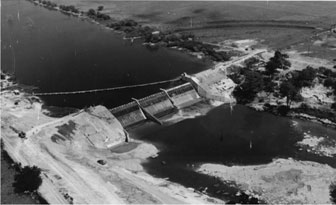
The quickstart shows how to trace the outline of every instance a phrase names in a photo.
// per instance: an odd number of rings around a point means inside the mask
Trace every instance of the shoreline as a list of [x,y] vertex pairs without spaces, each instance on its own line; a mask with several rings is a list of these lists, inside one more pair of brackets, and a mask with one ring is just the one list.
[[252,105],[240,104],[254,110],[258,112],[264,112],[272,114],[276,116],[284,117],[292,119],[297,119],[310,122],[321,124],[321,125],[332,128],[336,128],[336,122],[334,122],[326,118],[321,118],[304,113],[300,112],[296,112],[295,110],[290,110],[288,114],[286,115],[282,115],[275,110],[261,110],[257,108]]
[[330,184],[336,180],[335,176],[336,170],[327,165],[320,164],[315,162],[294,160],[290,158],[286,159],[279,158],[270,163],[261,165],[239,166],[227,166],[219,164],[211,164],[209,163],[203,164],[195,171],[218,178],[223,181],[230,181],[236,183],[236,186],[255,197],[266,201],[266,203],[276,204],[299,203],[331,203],[329,192]]

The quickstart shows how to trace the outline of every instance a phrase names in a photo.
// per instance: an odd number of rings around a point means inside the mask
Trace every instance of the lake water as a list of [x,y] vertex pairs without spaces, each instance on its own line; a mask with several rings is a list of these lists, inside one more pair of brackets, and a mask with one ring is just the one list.
[[[122,40],[122,35],[79,18],[65,15],[57,11],[52,11],[24,0],[3,0],[2,4],[1,23],[2,32],[1,59],[1,70],[14,72],[19,82],[24,84],[38,86],[41,92],[68,91],[103,88],[152,82],[175,78],[184,72],[195,73],[208,68],[209,62],[201,61],[184,53],[162,48],[155,51],[147,49],[141,42],[132,43]],[[43,98],[48,105],[79,107],[96,104],[103,104],[110,108],[131,101],[131,97],[140,98],[158,92],[160,87],[166,87],[170,84],[162,85],[93,94],[85,94],[73,96],[56,96]]]

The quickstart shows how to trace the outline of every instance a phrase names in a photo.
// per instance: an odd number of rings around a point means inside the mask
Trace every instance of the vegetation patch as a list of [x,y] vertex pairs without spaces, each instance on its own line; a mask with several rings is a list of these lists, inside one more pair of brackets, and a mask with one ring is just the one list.
[[71,141],[73,139],[72,134],[74,134],[74,130],[76,130],[76,123],[74,121],[70,120],[69,121],[69,122],[62,125],[55,127],[58,129],[58,133],[66,138],[66,139]]
[[54,134],[51,138],[51,139],[54,143],[58,143],[61,139],[61,141],[65,141],[65,139],[61,136],[57,134]]
[[336,182],[334,182],[332,183],[331,184],[329,188],[330,188],[330,198],[332,203],[335,204],[336,204]]
[[[286,104],[271,105],[268,103],[264,103],[264,110],[281,115],[286,115],[291,112],[304,113],[319,118],[328,119],[336,123],[336,103],[334,103],[328,108],[320,109],[314,108],[309,105],[304,103],[304,100],[300,93],[303,88],[308,88],[313,87],[318,83],[332,89],[332,93],[327,93],[327,96],[336,95],[336,73],[329,69],[323,67],[315,68],[309,66],[302,70],[298,70],[288,71],[291,65],[288,59],[288,55],[284,54],[277,50],[273,56],[265,63],[265,70],[259,70],[260,64],[259,60],[256,58],[252,58],[245,61],[245,67],[237,69],[228,76],[238,85],[233,92],[234,97],[236,98],[238,103],[245,104],[253,103],[259,93],[264,92],[268,96],[272,96],[273,98],[286,99]],[[264,96],[263,98],[259,100],[259,103],[266,99]],[[296,106],[292,106],[294,101]],[[316,96],[317,99],[320,99]]]
[[31,193],[36,192],[39,187],[42,183],[42,179],[40,175],[41,173],[41,169],[35,166],[29,167],[31,166],[26,166],[22,168],[21,168],[20,164],[16,164],[16,171],[17,169],[18,173],[15,177],[15,181],[13,185],[15,192],[20,193]]

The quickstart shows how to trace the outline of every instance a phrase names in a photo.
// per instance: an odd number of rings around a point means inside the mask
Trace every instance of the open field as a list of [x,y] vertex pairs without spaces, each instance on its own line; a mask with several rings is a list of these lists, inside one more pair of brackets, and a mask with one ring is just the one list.
[[98,0],[94,1],[84,0],[51,0],[59,4],[74,5],[83,11],[103,5],[104,9],[103,12],[108,14],[115,19],[133,19],[145,25],[153,26],[163,30],[191,30],[201,41],[212,42],[217,42],[229,39],[238,39],[253,38],[266,40],[264,43],[274,48],[286,48],[294,43],[303,42],[307,42],[307,38],[314,33],[314,27],[324,29],[329,28],[331,24],[334,24],[336,4],[333,2],[269,2],[213,2],[185,1],[181,2],[157,1],[114,1]]

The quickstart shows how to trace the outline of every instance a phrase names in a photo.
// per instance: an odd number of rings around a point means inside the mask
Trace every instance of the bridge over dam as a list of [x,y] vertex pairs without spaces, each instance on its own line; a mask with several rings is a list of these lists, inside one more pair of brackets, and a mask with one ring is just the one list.
[[187,83],[165,90],[161,89],[161,91],[159,92],[141,99],[137,99],[133,98],[133,101],[129,103],[110,109],[110,112],[117,118],[124,128],[127,128],[145,121],[149,120],[157,123],[162,124],[159,118],[176,111],[179,109],[186,107],[201,101],[201,98],[197,92],[194,88],[191,83],[187,82]]

